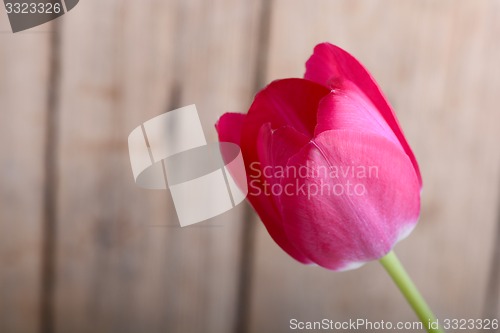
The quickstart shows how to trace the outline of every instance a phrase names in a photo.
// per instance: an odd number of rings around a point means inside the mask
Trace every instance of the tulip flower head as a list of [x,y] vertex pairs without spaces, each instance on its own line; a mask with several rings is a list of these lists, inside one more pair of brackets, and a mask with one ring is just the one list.
[[241,147],[247,175],[248,199],[276,243],[291,256],[302,263],[315,263],[330,270],[346,270],[383,257],[390,252],[396,243],[407,236],[416,225],[419,215],[422,182],[417,162],[392,109],[375,81],[362,64],[347,52],[334,45],[325,43],[316,46],[313,54],[307,62],[304,78],[283,79],[272,82],[257,94],[247,114],[227,113],[220,118],[216,126],[220,141],[233,142]]

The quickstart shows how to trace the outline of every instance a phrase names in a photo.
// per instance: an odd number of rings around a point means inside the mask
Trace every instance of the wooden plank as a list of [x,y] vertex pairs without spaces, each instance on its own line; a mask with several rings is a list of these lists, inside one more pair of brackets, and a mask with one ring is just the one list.
[[143,122],[168,110],[193,103],[197,105],[208,141],[216,139],[213,124],[222,113],[229,110],[244,110],[249,102],[251,83],[256,9],[248,1],[160,1],[86,0],[68,15],[63,27],[63,49],[62,86],[60,108],[60,184],[58,196],[58,220],[56,314],[55,332],[228,332],[232,330],[236,299],[241,211],[237,209],[202,224],[180,229],[168,194],[164,191],[140,190],[133,182],[128,155],[127,138],[130,131]]
[[40,275],[42,264],[42,229],[44,221],[44,168],[47,110],[47,89],[49,76],[50,34],[42,31],[50,31],[50,25],[17,34],[11,33],[6,14],[2,11],[0,18],[0,178],[0,332],[38,332],[40,300]]
[[[495,231],[500,163],[500,115],[498,111],[498,99],[500,46],[498,42],[500,5],[499,1],[326,1],[307,2],[278,0],[274,7],[268,80],[304,75],[304,63],[318,42],[330,41],[352,52],[371,70],[395,108],[407,136],[419,160],[424,178],[424,188],[420,223],[412,235],[396,247],[397,252],[426,298],[440,318],[481,318]],[[363,318],[371,320],[414,321],[416,317],[378,263],[371,263],[358,270],[342,273],[333,273],[317,267],[302,266],[286,256],[273,242],[261,225],[258,235],[251,317],[251,332],[288,332],[290,319],[309,320]]]

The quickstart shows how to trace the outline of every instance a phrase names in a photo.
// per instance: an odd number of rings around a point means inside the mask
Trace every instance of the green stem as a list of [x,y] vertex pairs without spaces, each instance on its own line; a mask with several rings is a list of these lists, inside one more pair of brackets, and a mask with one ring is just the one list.
[[390,251],[387,255],[380,259],[380,262],[386,270],[411,306],[426,329],[430,333],[441,333],[445,332],[438,327],[436,318],[411,279],[407,273],[399,260],[393,251]]

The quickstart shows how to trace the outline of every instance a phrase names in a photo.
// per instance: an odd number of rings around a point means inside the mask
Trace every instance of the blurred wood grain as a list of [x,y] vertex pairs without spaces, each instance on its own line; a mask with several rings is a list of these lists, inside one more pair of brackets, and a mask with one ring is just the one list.
[[135,127],[158,114],[189,104],[197,105],[208,142],[217,140],[213,124],[224,111],[247,111],[257,87],[278,78],[303,76],[304,64],[316,43],[330,41],[353,53],[369,68],[393,105],[419,161],[424,179],[421,221],[412,235],[395,249],[439,318],[475,318],[499,316],[498,245],[500,188],[500,113],[497,102],[500,83],[500,0],[428,0],[313,0],[257,0],[168,0],[85,0],[57,21],[23,33],[11,35],[5,13],[0,14],[0,333],[175,332],[289,332],[289,320],[354,319],[409,321],[417,320],[382,268],[375,262],[353,271],[337,273],[298,264],[274,244],[258,220],[248,221],[245,204],[208,222],[180,229],[169,192],[138,189],[132,178],[126,138]]
[[50,29],[50,26],[13,36],[6,17],[3,12],[0,16],[0,332],[37,332],[39,324],[39,309],[40,305],[42,262],[40,254],[43,240],[45,171],[44,172],[47,110],[47,88],[49,77],[50,35],[41,31]]
[[244,109],[251,98],[254,33],[257,7],[244,1],[213,1],[209,5],[202,1],[183,2],[145,1],[86,1],[62,27],[62,67],[60,118],[60,186],[57,196],[58,208],[57,227],[58,231],[55,309],[55,332],[228,332],[232,330],[238,284],[238,269],[241,210],[234,210],[211,222],[180,229],[168,192],[140,190],[134,183],[131,174],[126,138],[131,130],[146,120],[177,107],[196,103],[208,140],[216,140],[213,125],[223,111]]

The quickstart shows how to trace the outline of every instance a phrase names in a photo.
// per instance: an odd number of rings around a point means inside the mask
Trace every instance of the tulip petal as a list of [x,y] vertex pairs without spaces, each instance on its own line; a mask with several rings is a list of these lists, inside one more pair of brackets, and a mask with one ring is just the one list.
[[334,45],[327,43],[323,43],[316,46],[312,55],[306,64],[306,69],[305,78],[323,85],[332,89],[337,87],[338,83],[346,80],[352,82],[359,87],[372,102],[375,107],[381,114],[396,136],[404,150],[409,157],[414,167],[418,177],[420,186],[422,186],[422,181],[417,161],[402,131],[398,121],[393,111],[376,82],[363,65],[351,55],[342,49]]
[[259,158],[263,171],[263,175],[268,182],[272,184],[279,184],[289,159],[300,151],[311,139],[292,128],[287,126],[272,130],[270,123],[263,125],[260,131],[257,149]]
[[345,270],[359,266],[366,262],[380,258],[390,251],[396,242],[407,236],[417,222],[420,203],[418,178],[408,156],[395,144],[383,137],[372,133],[364,133],[341,130],[324,131],[289,160],[288,167],[301,168],[305,165],[310,174],[296,176],[290,175],[282,179],[282,187],[290,184],[295,185],[296,191],[294,196],[281,196],[279,205],[288,239],[308,257],[319,265],[332,270]]
[[342,82],[342,88],[333,91],[322,99],[319,106],[317,118],[317,125],[315,129],[315,136],[322,132],[335,129],[342,129],[363,132],[371,132],[385,137],[400,147],[399,141],[381,115],[375,108],[371,102],[355,85],[350,82]]
[[[248,197],[249,201],[256,209],[267,230],[275,242],[287,253],[300,262],[305,263],[312,262],[288,240],[283,227],[283,220],[276,206],[277,198],[273,194],[272,186],[279,183],[280,179],[275,179],[274,177],[277,166],[285,167],[290,157],[306,145],[310,139],[289,127],[284,127],[277,130],[272,130],[271,125],[268,123],[262,126],[259,132],[258,149],[260,165],[258,171],[255,164],[249,169],[254,172],[248,175],[251,186],[254,190],[259,189],[256,191],[250,191]],[[264,187],[266,181],[268,186]]]
[[[303,79],[285,79],[274,81],[256,95],[245,120],[242,130],[241,141],[240,145],[243,151],[245,163],[259,160],[258,153],[256,148],[261,127],[268,122],[273,130],[284,126],[288,126],[308,137],[312,138],[316,124],[316,117],[318,106],[322,98],[328,94],[330,90],[316,83]],[[246,173],[250,172],[248,164]]]
[[248,113],[248,119],[245,124],[243,138],[247,137],[254,145],[262,124],[270,123],[273,129],[285,126],[288,126],[309,137],[313,136],[315,125],[316,127],[316,114],[318,106],[322,98],[328,94],[330,90],[316,83],[302,79],[293,78],[274,81],[256,95]]
[[246,116],[246,114],[236,113],[226,113],[221,116],[215,126],[217,131],[220,142],[231,142],[240,145],[242,129]]
[[292,245],[288,240],[281,225],[281,217],[279,212],[272,199],[266,195],[259,175],[262,174],[260,163],[252,164],[252,162],[258,162],[256,146],[243,145],[240,141],[242,130],[248,120],[246,114],[230,113],[225,113],[219,120],[216,125],[216,129],[221,142],[231,142],[241,145],[242,152],[246,170],[248,182],[248,194],[247,199],[258,214],[272,238],[284,251],[301,263],[307,264],[312,262]]
[[[243,153],[247,175],[257,172],[262,172],[260,166],[250,166],[252,162],[259,161],[257,146],[262,125],[269,123],[272,129],[289,126],[308,137],[312,137],[316,123],[316,113],[320,100],[330,92],[330,90],[316,83],[302,79],[285,79],[272,82],[257,94],[249,110],[243,126],[240,145]],[[310,260],[299,251],[288,241],[281,225],[281,216],[273,200],[264,194],[263,181],[259,181],[249,178],[249,190],[248,199],[265,225],[270,235],[281,248],[298,261],[309,264]]]
[[258,215],[272,239],[289,255],[296,260],[304,264],[308,264],[312,261],[300,251],[289,240],[282,226],[281,218],[280,214],[270,198],[262,193],[249,193],[247,199],[258,214]]

